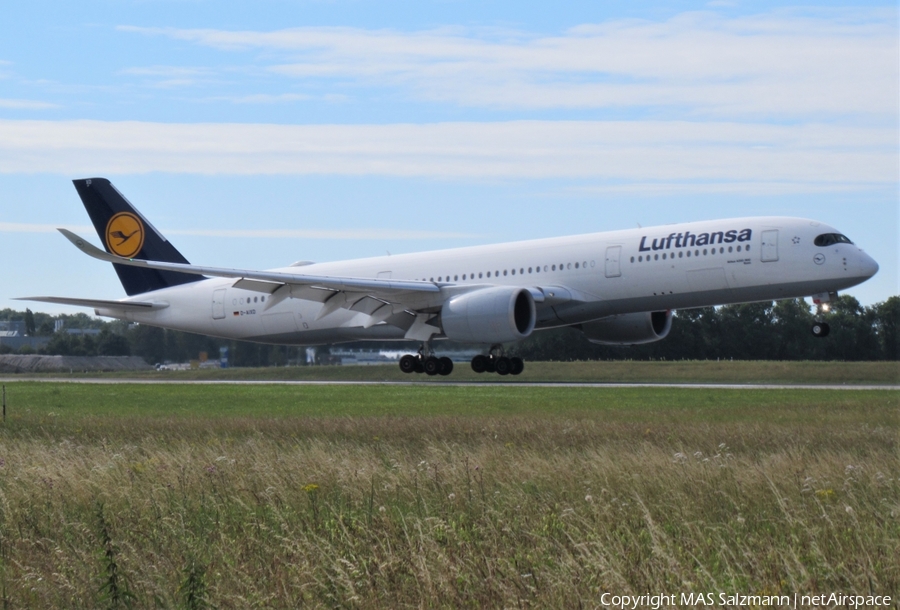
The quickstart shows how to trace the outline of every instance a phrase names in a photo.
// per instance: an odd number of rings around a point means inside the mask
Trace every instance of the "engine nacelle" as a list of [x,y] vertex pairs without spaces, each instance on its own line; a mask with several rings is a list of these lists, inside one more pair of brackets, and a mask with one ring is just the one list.
[[578,327],[592,343],[607,345],[634,345],[648,343],[660,340],[666,337],[671,329],[672,321],[672,311],[657,311],[616,315],[579,325]]
[[478,290],[453,297],[444,304],[441,313],[441,323],[443,331],[447,338],[458,342],[495,344],[520,340],[529,336],[533,330],[536,322],[536,307],[531,291],[518,287],[505,287],[499,286]]

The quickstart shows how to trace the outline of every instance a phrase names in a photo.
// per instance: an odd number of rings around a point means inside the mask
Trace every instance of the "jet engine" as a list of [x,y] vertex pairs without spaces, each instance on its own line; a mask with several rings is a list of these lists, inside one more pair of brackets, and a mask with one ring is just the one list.
[[443,305],[441,312],[441,326],[447,338],[458,342],[495,344],[520,340],[529,336],[535,327],[536,319],[536,308],[533,296],[529,290],[518,287],[497,286],[478,290],[453,297]]
[[671,329],[672,321],[672,311],[657,311],[616,315],[575,326],[584,333],[590,342],[605,345],[632,345],[648,343],[660,340],[666,337]]

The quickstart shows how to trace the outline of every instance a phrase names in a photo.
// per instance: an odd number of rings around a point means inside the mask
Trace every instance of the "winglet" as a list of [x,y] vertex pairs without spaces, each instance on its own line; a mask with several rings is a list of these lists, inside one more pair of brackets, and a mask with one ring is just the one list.
[[121,257],[110,254],[90,244],[87,240],[68,230],[63,228],[56,229],[79,249],[90,256],[94,258],[108,262],[121,262]]

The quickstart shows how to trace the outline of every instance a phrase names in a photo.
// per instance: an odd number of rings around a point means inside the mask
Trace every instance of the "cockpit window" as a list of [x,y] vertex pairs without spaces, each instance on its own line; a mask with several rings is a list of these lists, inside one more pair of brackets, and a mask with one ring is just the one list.
[[815,238],[814,243],[817,246],[824,247],[833,245],[839,243],[843,243],[852,244],[853,242],[843,235],[835,233],[828,233],[826,234],[821,234]]

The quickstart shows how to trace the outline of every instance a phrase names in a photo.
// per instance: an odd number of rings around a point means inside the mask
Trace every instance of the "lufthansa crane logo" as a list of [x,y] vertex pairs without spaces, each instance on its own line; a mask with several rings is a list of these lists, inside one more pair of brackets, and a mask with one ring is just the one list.
[[106,228],[106,245],[111,252],[119,256],[127,258],[135,256],[142,248],[145,236],[143,223],[136,215],[129,212],[121,212],[114,215],[109,221]]

